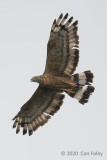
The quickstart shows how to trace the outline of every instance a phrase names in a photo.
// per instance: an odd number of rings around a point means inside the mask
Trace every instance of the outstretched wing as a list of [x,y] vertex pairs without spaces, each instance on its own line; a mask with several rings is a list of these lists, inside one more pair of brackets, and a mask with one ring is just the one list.
[[65,76],[70,77],[71,75],[75,70],[77,66],[79,59],[79,50],[76,48],[80,47],[78,46],[79,42],[79,37],[77,34],[78,26],[77,28],[78,21],[76,21],[70,25],[73,19],[73,17],[71,17],[64,25],[64,23],[68,16],[68,13],[63,17],[62,13],[59,17],[57,21],[55,19],[54,21],[51,30],[49,41],[47,47],[47,60],[46,64],[45,73],[54,75],[59,76]]
[[12,119],[15,120],[14,125],[13,123],[13,128],[17,127],[16,132],[17,133],[19,132],[21,127],[23,127],[23,134],[26,134],[28,129],[29,135],[30,135],[40,126],[44,125],[51,117],[51,115],[53,115],[59,110],[61,105],[62,105],[64,97],[64,95],[59,92],[55,92],[54,90],[45,88],[41,86],[38,87],[38,88],[30,99],[30,100],[25,103],[22,107],[18,114]]

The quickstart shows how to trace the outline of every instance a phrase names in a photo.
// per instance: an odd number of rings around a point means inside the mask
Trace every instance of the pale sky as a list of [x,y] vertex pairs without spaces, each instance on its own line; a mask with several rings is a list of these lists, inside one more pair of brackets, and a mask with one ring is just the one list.
[[[3,160],[20,160],[24,159],[27,160],[31,159],[44,160],[42,159],[51,160],[63,160],[67,159],[80,160],[106,160],[107,158],[107,100],[106,96],[107,70],[107,16],[107,0],[68,0],[56,1],[58,0],[51,1],[47,0],[43,1],[41,0],[37,1],[33,0],[0,0],[0,72],[1,76],[0,91],[0,104],[1,108],[0,121],[1,130],[0,141],[0,159]],[[79,21],[79,29],[78,33],[80,37],[80,59],[78,67],[75,73],[79,73],[90,69],[94,74],[95,77],[93,85],[95,86],[96,90],[90,98],[89,103],[83,106],[74,99],[72,99],[67,95],[61,108],[51,119],[48,123],[41,127],[30,137],[27,135],[23,136],[22,131],[17,135],[12,127],[13,123],[12,119],[17,113],[21,107],[31,96],[39,84],[29,82],[33,76],[42,74],[44,70],[46,61],[47,47],[51,26],[55,18],[59,17],[60,13],[68,13],[75,18],[73,19]],[[61,155],[61,151],[76,151],[80,154],[81,151],[92,153],[90,152],[103,152],[102,156],[95,155],[80,156],[82,155],[74,156]]]

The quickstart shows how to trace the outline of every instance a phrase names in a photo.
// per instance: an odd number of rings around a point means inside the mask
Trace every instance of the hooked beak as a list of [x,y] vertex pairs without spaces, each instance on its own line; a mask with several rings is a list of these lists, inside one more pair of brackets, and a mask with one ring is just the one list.
[[35,77],[32,77],[30,81],[33,82],[35,82]]

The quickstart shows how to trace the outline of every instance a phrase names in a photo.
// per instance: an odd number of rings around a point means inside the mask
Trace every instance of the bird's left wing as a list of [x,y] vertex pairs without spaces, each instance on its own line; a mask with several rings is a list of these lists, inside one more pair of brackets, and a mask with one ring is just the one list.
[[76,21],[70,25],[73,19],[73,17],[72,17],[66,22],[65,22],[68,16],[68,13],[63,17],[62,13],[59,17],[57,21],[55,20],[53,23],[51,30],[49,41],[47,47],[47,59],[45,71],[46,74],[51,74],[57,76],[65,76],[70,77],[75,70],[77,66],[79,59],[79,52],[78,47],[79,41],[79,37],[77,33],[78,27],[77,28],[78,21]]
[[62,105],[64,97],[64,95],[59,92],[57,92],[51,89],[45,88],[41,86],[38,87],[38,88],[30,99],[22,106],[20,112],[12,119],[15,120],[14,125],[13,123],[13,128],[17,127],[16,132],[17,133],[19,132],[21,127],[23,127],[23,134],[26,134],[28,129],[29,135],[30,135],[40,126],[44,125],[51,117],[51,115],[53,115],[59,110],[61,105]]

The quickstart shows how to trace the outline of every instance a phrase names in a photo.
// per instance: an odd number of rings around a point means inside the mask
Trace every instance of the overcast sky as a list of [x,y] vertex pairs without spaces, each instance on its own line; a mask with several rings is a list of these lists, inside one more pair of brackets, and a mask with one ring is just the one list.
[[[67,159],[80,160],[106,160],[107,158],[107,89],[107,16],[107,0],[64,0],[60,1],[56,0],[52,1],[48,0],[41,0],[37,1],[33,0],[0,0],[0,78],[0,106],[1,110],[0,115],[0,124],[1,128],[0,137],[0,160],[20,160],[24,159],[27,160],[31,159],[44,160],[42,159],[51,160],[63,160]],[[56,113],[47,124],[40,128],[30,137],[27,135],[23,136],[22,131],[17,135],[12,127],[13,123],[12,119],[17,113],[21,107],[31,96],[36,89],[38,84],[30,82],[31,77],[42,74],[45,68],[47,49],[47,44],[49,37],[50,29],[54,19],[58,17],[62,13],[68,13],[75,18],[73,19],[79,21],[79,29],[78,33],[80,37],[80,59],[78,67],[75,73],[82,72],[89,69],[93,72],[95,76],[93,85],[95,86],[96,90],[90,98],[89,103],[83,106],[74,99],[72,99],[67,95],[59,112]],[[61,151],[78,151],[79,154],[81,151],[88,152],[94,151],[103,152],[102,158],[100,155],[74,156],[61,155]]]

